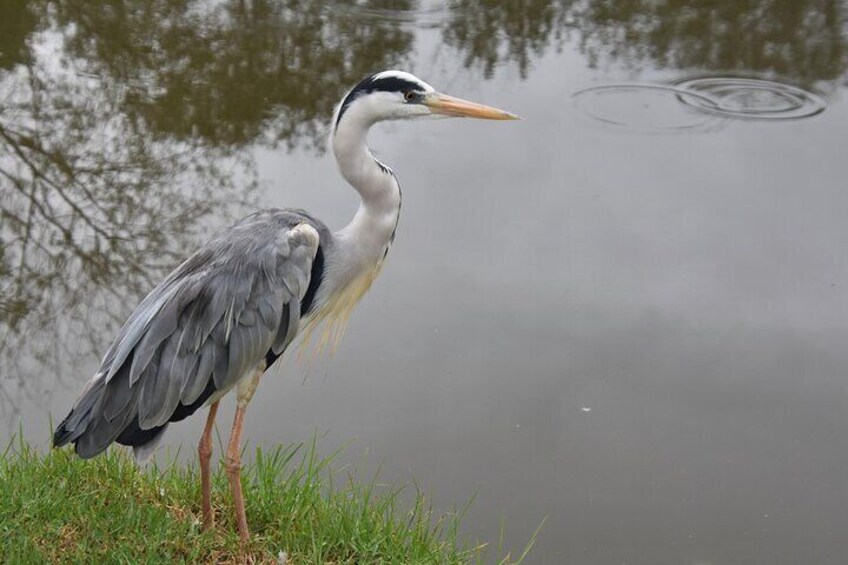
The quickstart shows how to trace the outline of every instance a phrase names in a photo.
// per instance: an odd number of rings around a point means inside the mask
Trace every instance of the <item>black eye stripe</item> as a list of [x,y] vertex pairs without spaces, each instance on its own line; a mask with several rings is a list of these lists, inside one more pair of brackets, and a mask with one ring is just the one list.
[[347,95],[342,103],[335,125],[336,128],[340,120],[346,110],[359,96],[377,91],[396,92],[420,91],[424,89],[423,85],[417,82],[411,81],[395,76],[386,76],[378,79],[374,79],[375,75],[369,75],[354,87]]
[[377,91],[396,92],[404,92],[410,90],[422,90],[422,85],[421,84],[400,78],[389,76],[376,80],[370,81],[370,85],[369,92]]

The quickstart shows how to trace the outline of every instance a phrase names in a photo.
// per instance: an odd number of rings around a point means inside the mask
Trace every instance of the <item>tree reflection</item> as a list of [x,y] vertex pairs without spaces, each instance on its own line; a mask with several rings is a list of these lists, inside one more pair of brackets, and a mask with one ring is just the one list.
[[591,60],[597,60],[608,53],[614,57],[626,60],[648,60],[663,68],[772,73],[802,81],[828,80],[837,79],[846,70],[846,4],[840,0],[639,0],[624,2],[598,0],[587,4],[580,18],[588,24],[581,40],[584,51]]
[[[123,111],[142,117],[154,133],[180,139],[202,138],[215,145],[238,145],[260,141],[322,147],[327,126],[342,85],[351,85],[373,70],[402,64],[412,46],[414,33],[400,28],[397,22],[349,17],[349,13],[325,8],[327,3],[315,0],[258,0],[217,4],[185,0],[167,0],[158,2],[101,0],[85,2],[59,1],[58,17],[61,25],[73,25],[77,31],[67,37],[67,50],[79,58],[87,72],[121,81],[131,89],[123,101]],[[364,11],[381,8],[407,9],[411,0],[367,0],[353,3]]]
[[521,2],[500,2],[496,0],[452,0],[451,5],[452,18],[443,30],[444,41],[459,51],[467,67],[477,67],[488,77],[499,64],[515,64],[524,79],[534,60],[572,33],[591,66],[606,62],[619,62],[632,69],[644,64],[670,69],[770,73],[806,82],[838,79],[848,67],[848,23],[846,2],[839,0],[528,0]]
[[26,44],[27,38],[35,29],[38,20],[27,0],[3,0],[0,4],[0,70],[10,69],[16,64],[28,58],[29,54]]
[[122,321],[128,310],[193,244],[198,234],[228,203],[248,200],[255,184],[249,178],[237,189],[229,176],[233,169],[245,170],[238,156],[217,149],[182,143],[154,141],[145,127],[116,109],[111,97],[113,85],[47,69],[50,62],[34,57],[31,65],[20,65],[0,81],[0,262],[0,375],[4,401],[45,387],[50,388],[48,378],[29,379],[30,374],[70,375],[77,360],[102,351],[104,340]]
[[466,67],[479,67],[485,77],[490,78],[499,64],[516,64],[522,78],[526,78],[534,59],[542,56],[552,43],[558,46],[569,28],[569,19],[572,15],[573,0],[528,0],[517,2],[502,2],[495,0],[453,0],[451,4],[452,18],[442,31],[445,42],[460,51]]
[[333,17],[316,1],[210,3],[184,0],[105,2],[59,2],[14,3],[0,7],[0,16],[12,11],[15,32],[0,39],[0,44],[0,191],[0,402],[7,403],[0,412],[14,418],[17,401],[56,387],[48,375],[74,375],[75,361],[95,358],[138,299],[195,246],[211,224],[219,224],[244,211],[256,187],[249,149],[257,143],[321,146],[340,85],[353,83],[368,71],[399,62],[411,48],[413,35],[394,24]]

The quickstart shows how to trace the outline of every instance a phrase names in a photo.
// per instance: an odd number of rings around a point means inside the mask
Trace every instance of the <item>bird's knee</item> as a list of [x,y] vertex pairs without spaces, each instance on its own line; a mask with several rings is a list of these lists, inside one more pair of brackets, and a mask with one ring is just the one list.
[[211,458],[212,452],[212,448],[211,441],[205,440],[202,439],[198,445],[198,453],[201,460],[207,461]]
[[224,459],[224,465],[227,472],[230,476],[236,475],[240,472],[241,468],[241,463],[238,457],[233,456],[228,454]]

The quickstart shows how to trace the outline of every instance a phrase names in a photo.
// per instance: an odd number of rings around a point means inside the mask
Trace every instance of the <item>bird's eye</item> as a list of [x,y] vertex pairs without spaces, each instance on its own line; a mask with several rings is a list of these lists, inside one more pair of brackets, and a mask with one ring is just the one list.
[[404,96],[405,101],[410,102],[414,100],[416,96],[415,92],[410,90],[405,93]]

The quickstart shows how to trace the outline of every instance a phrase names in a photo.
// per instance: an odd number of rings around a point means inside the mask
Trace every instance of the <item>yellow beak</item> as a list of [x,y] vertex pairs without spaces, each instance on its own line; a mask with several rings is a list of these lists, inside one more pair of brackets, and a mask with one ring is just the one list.
[[431,109],[434,114],[441,114],[449,116],[478,118],[481,119],[504,120],[511,120],[520,119],[517,115],[495,108],[475,103],[439,93],[431,93],[424,96],[423,104]]

